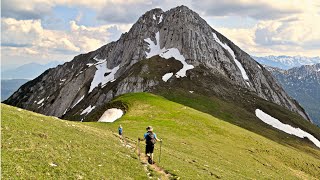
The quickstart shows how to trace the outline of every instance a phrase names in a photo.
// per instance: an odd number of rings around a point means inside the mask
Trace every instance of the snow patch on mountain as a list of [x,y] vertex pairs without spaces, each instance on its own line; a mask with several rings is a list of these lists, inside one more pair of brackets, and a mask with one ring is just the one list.
[[[115,79],[115,75],[116,73],[119,69],[119,65],[115,67],[112,69],[108,69],[107,66],[107,62],[104,58],[104,60],[99,60],[100,62],[95,65],[97,66],[95,66],[97,69],[95,73],[94,77],[91,83],[90,88],[88,93],[92,92],[92,90],[98,86],[101,82],[101,86],[103,87],[109,82],[113,82]],[[106,75],[107,74],[109,75]]]
[[102,115],[98,121],[99,122],[113,122],[118,119],[122,117],[123,113],[124,112],[120,109],[115,108],[111,108],[111,109],[106,110],[103,115]]
[[173,76],[173,73],[165,73],[167,74],[163,75],[162,79],[165,83],[166,82]]
[[44,99],[44,98],[40,100],[37,104],[39,104],[43,103]]
[[260,65],[258,65],[256,66],[260,69],[262,69]]
[[233,59],[237,66],[240,70],[243,78],[246,82],[248,86],[250,86],[249,81],[248,83],[249,79],[249,78],[245,70],[242,65],[236,58],[234,51],[226,44],[220,41],[220,40],[214,32],[212,32],[214,40],[219,43],[222,47],[228,51],[233,58]]
[[192,65],[187,64],[184,57],[177,48],[173,48],[167,49],[165,47],[161,49],[160,50],[159,33],[158,31],[156,34],[156,45],[149,37],[143,40],[149,44],[149,52],[146,52],[147,58],[150,58],[156,55],[158,55],[166,59],[168,59],[172,57],[181,62],[183,66],[176,74],[176,76],[177,78],[186,76],[186,71],[194,68],[194,66]]
[[85,65],[89,66],[87,67],[92,67],[90,66],[95,65],[95,63],[89,63]]
[[96,55],[93,59],[99,62],[103,61],[103,62],[107,60],[105,59],[101,59],[97,58],[97,57]]
[[84,94],[71,108],[72,108],[77,105],[80,101],[82,101],[85,96]]
[[66,109],[63,114],[64,116],[68,110],[69,109]]
[[158,24],[162,22],[163,18],[163,17],[162,13],[161,16],[160,16]]
[[267,114],[261,110],[260,109],[256,109],[255,112],[256,116],[262,121],[265,123],[270,125],[277,129],[278,129],[292,135],[294,135],[300,138],[307,138],[312,142],[318,147],[320,148],[320,141],[317,139],[312,135],[304,131],[299,128],[295,128],[287,124],[284,124],[277,119]]
[[93,109],[95,109],[96,106],[90,106],[92,105],[88,106],[87,108],[82,111],[80,115],[86,114],[86,115],[90,113]]
[[159,55],[161,52],[159,40],[159,32],[157,32],[156,35],[156,44],[149,38],[144,39],[144,41],[148,43],[149,45],[149,52],[146,52],[147,57],[145,58],[150,58],[156,55]]

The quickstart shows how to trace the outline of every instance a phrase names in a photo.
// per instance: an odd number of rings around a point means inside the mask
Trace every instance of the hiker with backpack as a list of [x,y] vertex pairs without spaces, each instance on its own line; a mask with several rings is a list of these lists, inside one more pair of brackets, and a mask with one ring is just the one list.
[[145,152],[148,157],[148,161],[151,165],[152,164],[154,163],[153,158],[154,144],[155,146],[156,141],[163,141],[160,139],[158,139],[156,133],[153,132],[153,130],[152,126],[149,126],[145,129],[148,131],[144,134],[144,138],[143,139],[139,138],[137,139],[140,141],[141,141],[145,140],[146,144],[146,152]]

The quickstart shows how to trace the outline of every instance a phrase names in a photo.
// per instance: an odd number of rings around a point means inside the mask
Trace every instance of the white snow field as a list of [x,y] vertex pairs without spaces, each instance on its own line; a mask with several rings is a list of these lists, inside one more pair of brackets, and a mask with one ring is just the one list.
[[163,75],[162,79],[165,83],[166,82],[173,76],[173,73],[165,73],[167,74]]
[[89,106],[85,109],[82,111],[80,115],[86,114],[86,115],[90,113],[95,107],[96,106],[91,107],[91,105]]
[[[97,69],[95,73],[94,77],[91,83],[90,88],[88,93],[93,92],[91,91],[101,83],[102,87],[104,87],[108,82],[112,82],[115,81],[115,75],[116,73],[119,69],[119,65],[115,67],[112,69],[108,69],[107,67],[107,63],[106,59],[98,59],[95,57],[93,58],[99,63],[94,64]],[[110,73],[106,76],[105,75],[106,73]]]
[[248,83],[249,79],[248,76],[245,70],[242,65],[236,58],[234,51],[226,44],[220,41],[220,40],[214,32],[212,32],[213,36],[215,41],[219,43],[220,45],[230,53],[237,66],[240,70],[243,78],[247,84],[249,86],[250,86],[249,81]]
[[149,38],[143,40],[149,44],[149,48],[150,52],[146,52],[147,58],[150,58],[156,55],[158,55],[166,59],[168,59],[172,57],[181,62],[183,66],[183,68],[179,70],[176,74],[177,79],[178,78],[187,76],[186,75],[186,71],[194,68],[194,66],[192,65],[187,64],[184,57],[177,48],[173,48],[167,49],[165,47],[161,49],[160,50],[159,33],[158,31],[156,34],[156,44]]
[[284,124],[277,119],[267,114],[261,110],[260,109],[256,109],[255,112],[256,116],[262,121],[265,123],[270,125],[277,129],[278,129],[292,135],[294,135],[301,138],[307,138],[312,142],[318,147],[320,148],[320,141],[317,139],[312,135],[304,131],[299,128],[295,128],[287,124]]
[[162,22],[163,18],[163,17],[162,13],[161,16],[160,16],[158,24]]
[[106,110],[103,115],[102,115],[98,121],[99,122],[113,122],[118,119],[122,117],[123,113],[124,112],[120,109],[115,108],[111,108],[111,109]]

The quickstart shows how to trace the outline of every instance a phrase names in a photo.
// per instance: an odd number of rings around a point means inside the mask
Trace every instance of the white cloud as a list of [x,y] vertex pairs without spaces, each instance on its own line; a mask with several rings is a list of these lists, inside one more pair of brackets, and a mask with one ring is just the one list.
[[315,20],[320,19],[320,15],[318,12],[317,6],[311,3],[301,4],[301,6],[305,8],[303,12],[298,13],[272,20],[259,20],[253,27],[247,28],[215,28],[220,32],[233,41],[241,48],[253,55],[287,55],[317,56],[319,56],[320,48],[320,24],[315,22]]
[[308,6],[308,0],[304,1],[300,0],[282,1],[274,0],[222,0],[224,1],[218,0],[192,0],[192,6],[197,10],[203,15],[208,16],[237,16],[250,17],[256,19],[274,19],[287,16],[288,15],[303,12],[306,6]]
[[320,15],[315,13],[313,14],[307,13],[291,18],[282,19],[275,21],[263,21],[258,23],[256,29],[256,42],[259,44],[268,46],[277,45],[299,46],[307,48],[313,48],[309,46],[310,42],[316,48],[320,49],[320,24],[313,21],[316,19],[320,19]]
[[[118,25],[114,24],[95,27],[90,27],[79,25],[74,21],[71,21],[69,30],[65,31],[53,30],[44,29],[41,24],[41,20],[18,20],[11,18],[2,18],[2,46],[1,50],[3,55],[4,63],[11,63],[12,59],[43,59],[44,62],[48,59],[55,60],[70,60],[71,57],[81,53],[86,53],[98,48],[114,39],[118,39],[121,32],[128,31],[131,25]],[[68,57],[68,59],[56,59],[61,57],[63,58]]]
[[39,40],[39,38],[43,32],[43,28],[42,28],[40,20],[30,20],[18,21],[12,18],[2,18],[1,21],[1,26],[2,44],[19,47],[20,46],[30,46],[35,43]]
[[52,2],[44,0],[27,0],[29,1],[21,0],[2,0],[1,4],[2,16],[3,17],[9,17],[17,19],[39,19],[45,15],[49,14],[51,11],[53,6]]
[[76,22],[80,22],[80,21],[83,17],[83,12],[79,12],[75,20]]
[[161,0],[163,1],[155,0],[141,0],[139,1],[129,1],[131,2],[123,1],[113,1],[106,4],[101,8],[99,9],[97,18],[106,22],[111,23],[132,23],[136,21],[139,17],[145,13],[145,12],[155,8],[160,8],[165,11],[178,6],[183,5],[191,6],[191,0],[177,0],[173,1],[169,0]]
[[[294,0],[290,1],[262,0],[232,0],[220,1],[216,0],[210,1],[184,0],[173,1],[165,0],[161,1],[151,0],[98,0],[93,2],[85,0],[30,0],[26,1],[22,0],[2,0],[2,13],[3,17],[14,17],[12,18],[2,18],[2,54],[8,57],[17,59],[23,56],[24,59],[43,59],[47,58],[57,60],[66,60],[54,58],[69,58],[80,53],[85,53],[96,49],[112,40],[117,40],[122,32],[128,31],[132,24],[146,11],[151,9],[157,7],[167,10],[182,4],[187,5],[208,20],[212,21],[217,17],[230,17],[235,16],[243,18],[254,18],[256,23],[248,28],[228,28],[221,26],[219,28],[213,27],[233,41],[241,48],[253,55],[280,55],[284,54],[289,55],[295,55],[314,56],[319,55],[320,43],[320,24],[315,22],[320,18],[319,2],[317,5],[314,1],[308,1]],[[55,6],[65,6],[74,8],[81,7],[89,8],[93,10],[99,18],[109,23],[103,26],[91,27],[80,25],[81,19],[85,16],[84,12],[79,11],[77,17],[73,17],[75,21],[70,21],[69,28],[63,31],[45,29],[41,23],[43,17],[51,13]],[[230,21],[230,23],[240,23]]]
[[[116,10],[118,6],[119,8],[124,7],[128,8],[121,10],[125,10],[120,14],[122,15],[129,12],[134,12],[137,10],[129,7],[133,6],[138,7],[142,5],[152,5],[152,2],[149,0],[97,0],[93,1],[83,0],[34,0],[2,0],[2,17],[10,18],[14,18],[19,20],[34,19],[41,19],[46,16],[52,13],[54,7],[58,6],[77,7],[83,7],[93,9],[101,14],[106,13],[105,9],[109,9],[107,11]],[[80,13],[78,19],[82,17]],[[114,14],[115,17],[118,17],[117,14]],[[131,18],[129,15],[127,18]]]

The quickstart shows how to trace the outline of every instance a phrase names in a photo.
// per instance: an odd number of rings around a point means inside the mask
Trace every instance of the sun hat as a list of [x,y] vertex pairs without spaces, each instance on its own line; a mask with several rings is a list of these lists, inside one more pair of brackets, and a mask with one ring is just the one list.
[[148,131],[153,131],[153,130],[152,126],[149,126],[145,129]]

